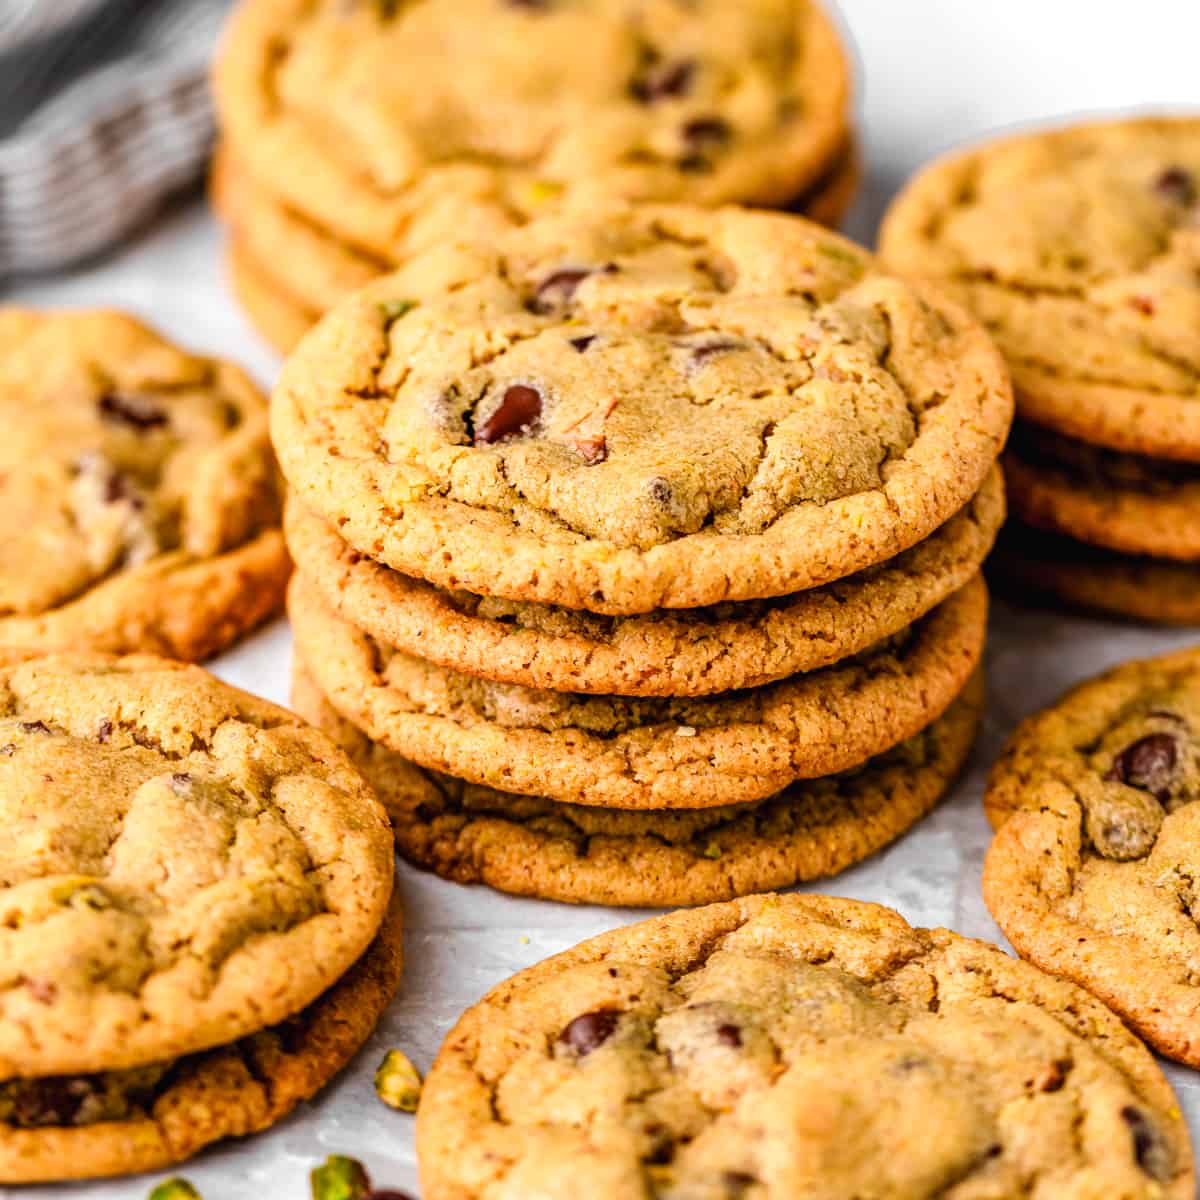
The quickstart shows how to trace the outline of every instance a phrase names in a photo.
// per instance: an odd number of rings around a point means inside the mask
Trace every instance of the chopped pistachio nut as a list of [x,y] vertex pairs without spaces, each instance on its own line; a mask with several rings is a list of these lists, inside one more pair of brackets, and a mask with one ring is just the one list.
[[324,1163],[311,1171],[310,1178],[312,1200],[363,1200],[371,1191],[370,1179],[363,1165],[355,1159],[340,1155],[330,1155]]
[[407,1112],[415,1112],[418,1107],[422,1081],[419,1072],[403,1052],[391,1049],[385,1056],[375,1074],[374,1081],[376,1091],[382,1101],[393,1108]]
[[722,851],[719,845],[715,842],[709,842],[705,847],[702,853],[704,858],[712,860],[716,860],[722,858]]
[[830,259],[851,268],[857,273],[861,273],[865,265],[863,256],[851,248],[836,243],[823,241],[817,243],[816,248],[818,252]]
[[384,318],[389,321],[397,321],[417,306],[417,302],[410,299],[397,299],[379,302],[379,308]]
[[549,202],[561,195],[564,190],[564,185],[560,182],[549,180],[534,180],[529,183],[526,189],[526,195],[527,203],[531,206],[541,205]]
[[149,1193],[148,1200],[202,1200],[199,1192],[187,1180],[176,1177],[159,1184]]
[[75,879],[65,881],[55,886],[51,894],[55,904],[68,905],[76,909],[88,908],[99,911],[112,907],[112,897],[101,887],[85,879]]

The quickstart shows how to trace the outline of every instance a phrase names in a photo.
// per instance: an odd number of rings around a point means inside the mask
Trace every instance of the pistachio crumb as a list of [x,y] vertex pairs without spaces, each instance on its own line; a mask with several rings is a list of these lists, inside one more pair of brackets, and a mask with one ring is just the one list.
[[376,1091],[382,1101],[391,1107],[406,1112],[415,1112],[418,1106],[422,1083],[420,1074],[412,1063],[402,1051],[393,1049],[387,1052],[375,1073],[374,1082]]
[[417,302],[410,299],[397,299],[379,302],[378,308],[386,321],[397,321],[417,306]]
[[191,1183],[181,1177],[174,1177],[155,1186],[149,1194],[148,1200],[202,1200],[199,1193]]
[[364,1167],[358,1160],[342,1155],[330,1155],[325,1162],[311,1171],[310,1180],[312,1200],[365,1200],[371,1190],[370,1179]]

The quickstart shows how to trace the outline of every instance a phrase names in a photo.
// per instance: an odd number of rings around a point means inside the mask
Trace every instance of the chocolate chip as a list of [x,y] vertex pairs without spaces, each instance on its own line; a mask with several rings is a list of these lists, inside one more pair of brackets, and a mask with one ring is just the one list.
[[731,131],[727,122],[717,117],[702,117],[690,120],[683,126],[682,135],[685,142],[689,147],[696,149],[724,144],[729,138]]
[[111,720],[105,719],[100,722],[97,732],[97,738],[102,743],[108,742],[114,729]]
[[682,96],[688,92],[695,70],[695,63],[691,60],[660,61],[653,55],[644,69],[633,81],[630,86],[631,94],[640,102],[650,104],[662,99]]
[[1192,173],[1180,166],[1174,165],[1165,169],[1154,182],[1154,191],[1164,199],[1187,208],[1197,202],[1197,183]]
[[23,733],[50,733],[50,729],[45,723],[39,720],[28,722],[21,722],[19,727]]
[[1178,757],[1177,740],[1174,735],[1165,733],[1152,733],[1132,743],[1117,755],[1104,779],[1118,781],[1132,787],[1149,792],[1163,803],[1169,798]]
[[610,1009],[603,1009],[577,1016],[561,1032],[558,1039],[560,1043],[569,1047],[581,1057],[591,1053],[605,1043],[615,1030],[619,1020],[619,1013]]
[[1140,1168],[1154,1179],[1163,1180],[1169,1177],[1171,1165],[1168,1148],[1164,1145],[1155,1127],[1141,1110],[1134,1106],[1128,1105],[1121,1109],[1120,1115],[1131,1130],[1134,1156]]
[[665,507],[670,505],[674,499],[674,491],[669,481],[662,477],[654,477],[648,482],[646,489],[649,496],[654,502]]
[[10,743],[0,746],[0,755],[7,757],[12,756],[16,750],[15,744]]
[[1073,1065],[1069,1059],[1058,1059],[1046,1065],[1032,1081],[1032,1085],[1035,1090],[1045,1093],[1052,1093],[1061,1090]]
[[701,365],[713,356],[740,348],[742,343],[732,338],[718,337],[691,348],[690,360],[693,365]]
[[740,1048],[742,1044],[741,1030],[736,1024],[726,1023],[719,1026],[716,1031],[717,1037],[721,1044],[733,1048]]
[[381,1190],[371,1190],[362,1200],[414,1200],[409,1194],[392,1189],[383,1189]]
[[499,406],[474,430],[474,445],[489,445],[528,432],[540,418],[542,410],[542,396],[536,388],[520,384],[507,387]]
[[181,772],[172,774],[171,779],[171,786],[176,795],[186,795],[190,793],[193,778],[189,773]]
[[119,471],[113,470],[105,482],[105,499],[107,503],[112,504],[128,501],[135,511],[139,511],[144,505],[142,498],[135,492],[128,476]]
[[596,334],[591,334],[569,339],[569,343],[577,352],[581,353],[585,352],[596,339]]
[[506,0],[510,7],[539,11],[543,11],[550,8],[550,0]]
[[739,1196],[746,1190],[758,1182],[757,1178],[749,1173],[738,1171],[725,1171],[722,1176],[723,1186],[731,1190],[731,1196]]
[[529,307],[536,313],[543,314],[551,313],[569,303],[580,283],[594,272],[589,268],[563,268],[552,273],[544,278],[538,286]]
[[111,392],[104,395],[99,401],[99,408],[104,417],[115,423],[123,424],[131,428],[141,431],[165,427],[168,423],[167,413],[157,405],[144,397],[133,394]]

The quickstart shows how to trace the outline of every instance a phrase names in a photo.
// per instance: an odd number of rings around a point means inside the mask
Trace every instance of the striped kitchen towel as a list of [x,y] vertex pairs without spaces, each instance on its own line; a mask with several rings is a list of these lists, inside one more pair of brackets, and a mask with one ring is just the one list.
[[229,0],[0,0],[0,277],[61,267],[96,253],[145,224],[167,195],[201,176],[213,141],[213,114],[207,84],[208,64]]

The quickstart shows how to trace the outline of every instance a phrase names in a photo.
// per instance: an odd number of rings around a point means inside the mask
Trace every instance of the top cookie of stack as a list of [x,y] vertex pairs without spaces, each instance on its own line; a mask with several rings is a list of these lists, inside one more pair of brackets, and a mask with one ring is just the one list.
[[[487,245],[461,243],[432,251],[344,303],[316,328],[285,367],[272,402],[273,439],[293,493],[287,536],[301,570],[290,599],[299,652],[318,696],[371,740],[432,770],[493,791],[486,804],[519,823],[513,793],[554,805],[542,824],[580,820],[584,807],[622,810],[625,839],[687,833],[692,859],[711,858],[712,828],[695,822],[698,811],[791,797],[796,782],[858,769],[938,721],[968,684],[981,655],[985,600],[975,576],[1003,513],[992,471],[1012,413],[1005,370],[982,329],[934,292],[883,275],[861,249],[798,217],[725,209],[644,206],[536,221]],[[726,860],[687,901],[796,879],[758,873],[733,884]],[[686,902],[676,890],[625,902]],[[938,770],[965,754],[969,730]],[[764,854],[765,818],[752,850]]]
[[233,18],[216,69],[215,84],[225,147],[215,178],[215,199],[235,232],[231,255],[235,285],[251,314],[270,339],[286,348],[319,315],[355,289],[450,234],[487,237],[555,207],[587,209],[618,199],[794,205],[822,220],[836,221],[852,195],[858,172],[848,113],[849,71],[846,54],[826,14],[814,0],[760,0],[732,5],[715,0],[659,0],[638,6],[607,0],[246,0]]
[[1026,135],[957,154],[922,171],[888,212],[881,241],[883,258],[895,269],[934,280],[975,312],[993,333],[1012,370],[1021,420],[1005,463],[1013,509],[1027,527],[1012,535],[1007,567],[1065,599],[1146,619],[1200,621],[1200,219],[1200,118],[1138,118]]

